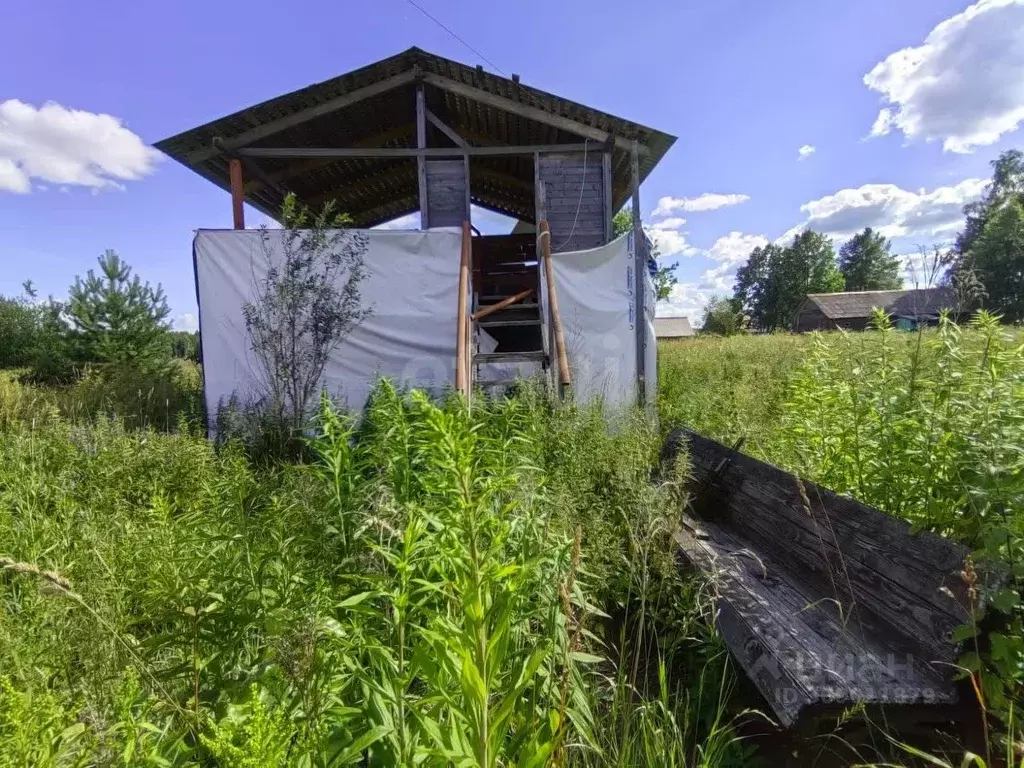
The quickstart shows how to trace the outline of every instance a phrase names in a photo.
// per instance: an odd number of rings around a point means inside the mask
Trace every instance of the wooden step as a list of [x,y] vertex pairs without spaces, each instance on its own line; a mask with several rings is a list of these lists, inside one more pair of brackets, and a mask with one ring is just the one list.
[[476,364],[491,363],[520,362],[544,362],[546,359],[546,355],[543,350],[537,350],[533,351],[507,352],[479,353],[474,354],[473,359]]
[[496,327],[529,326],[538,326],[542,323],[539,318],[500,319],[501,311],[493,315],[478,321],[477,322],[478,326],[483,328]]

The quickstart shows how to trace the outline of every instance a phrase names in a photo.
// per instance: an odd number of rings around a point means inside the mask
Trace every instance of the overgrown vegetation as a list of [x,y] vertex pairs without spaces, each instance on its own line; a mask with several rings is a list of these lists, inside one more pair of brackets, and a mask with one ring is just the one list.
[[956,637],[968,643],[961,665],[974,677],[980,702],[992,715],[1002,719],[1009,732],[1024,691],[1024,627],[1021,610],[1024,570],[1024,461],[1020,458],[1024,437],[1024,350],[1017,335],[993,316],[982,312],[964,327],[945,319],[938,329],[909,334],[894,331],[886,315],[877,312],[872,332],[697,339],[661,348],[659,408],[668,425],[680,422],[729,444],[746,436],[745,451],[911,521],[916,527],[933,530],[965,542],[975,550],[974,562],[1005,572],[1006,581],[987,593],[971,565],[964,572],[990,610],[992,631],[982,638],[976,620],[966,621]]
[[[257,470],[231,445],[218,452],[203,438],[126,429],[119,421],[73,424],[40,404],[13,412],[6,397],[0,434],[0,686],[0,765],[124,764],[315,765],[340,764],[475,764],[662,765],[665,754],[699,766],[743,755],[727,720],[731,679],[694,589],[672,567],[668,536],[682,476],[671,471],[657,487],[648,481],[657,450],[657,430],[637,416],[610,434],[596,411],[553,407],[533,392],[471,411],[456,397],[440,405],[384,385],[377,390],[358,428],[324,401],[311,465],[279,464]],[[34,404],[27,386],[7,382]]]

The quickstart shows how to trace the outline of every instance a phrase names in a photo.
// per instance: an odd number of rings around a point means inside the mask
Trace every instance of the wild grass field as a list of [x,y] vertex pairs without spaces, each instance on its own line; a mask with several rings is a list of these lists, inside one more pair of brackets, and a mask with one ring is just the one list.
[[[380,384],[360,425],[323,403],[303,461],[255,461],[237,444],[213,445],[196,426],[194,369],[181,366],[170,391],[98,379],[66,387],[40,387],[6,375],[0,383],[0,766],[135,765],[688,765],[750,765],[763,758],[742,733],[758,702],[749,698],[714,630],[707,586],[677,570],[669,537],[685,495],[685,461],[650,480],[663,433],[680,422],[727,443],[746,436],[745,450],[915,522],[970,543],[979,557],[998,561],[1021,578],[1024,354],[1014,335],[984,314],[972,324],[907,335],[885,327],[868,333],[700,338],[660,346],[658,421],[626,413],[610,429],[596,409],[553,403],[528,386],[515,397],[469,408],[455,396],[439,403]],[[992,716],[989,763],[1014,759],[1014,718],[1021,692],[1024,646],[1018,581],[991,597],[1005,621],[963,660]],[[933,756],[959,766],[963,753]],[[913,763],[909,745],[892,759]]]

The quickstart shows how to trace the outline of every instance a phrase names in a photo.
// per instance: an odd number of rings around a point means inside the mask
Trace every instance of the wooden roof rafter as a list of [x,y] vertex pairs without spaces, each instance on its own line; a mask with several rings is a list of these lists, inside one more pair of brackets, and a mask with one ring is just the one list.
[[[415,146],[415,95],[418,84],[425,90],[428,119],[426,155],[442,157],[448,141],[455,145],[454,155],[471,154],[472,166],[491,169],[507,178],[471,183],[473,198],[520,214],[534,209],[524,201],[532,159],[489,158],[481,164],[476,156],[519,146],[519,151],[570,151],[586,145],[588,152],[612,150],[613,194],[618,205],[632,192],[628,158],[633,139],[639,141],[641,179],[647,175],[675,140],[672,136],[473,67],[413,48],[387,59],[248,108],[156,143],[158,148],[221,187],[229,190],[228,158],[243,158],[246,201],[274,218],[286,193],[292,191],[305,203],[331,195],[339,197],[339,206],[353,214],[365,204],[362,190],[339,188],[346,178],[362,178],[370,164],[398,159]],[[415,189],[407,188],[404,175],[395,174],[400,187],[379,187],[376,209],[388,214]],[[370,160],[359,149],[378,150]],[[289,156],[289,148],[306,157]]]

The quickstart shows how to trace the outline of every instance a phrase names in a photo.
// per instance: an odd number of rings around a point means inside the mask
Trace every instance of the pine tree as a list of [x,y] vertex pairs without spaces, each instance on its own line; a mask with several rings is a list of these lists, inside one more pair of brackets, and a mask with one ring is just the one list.
[[890,253],[891,244],[884,236],[868,227],[843,245],[839,257],[839,270],[845,278],[845,291],[895,290],[902,287],[899,259]]
[[162,287],[143,283],[137,275],[133,276],[131,267],[112,250],[108,250],[98,259],[100,275],[89,269],[85,279],[77,277],[70,289],[66,312],[71,330],[84,361],[151,372],[163,366],[169,358],[169,346],[167,340],[169,310]]

